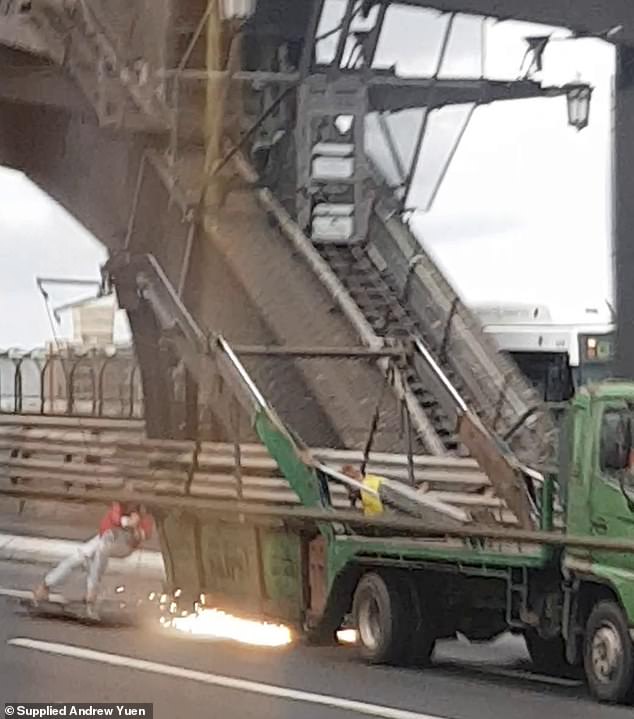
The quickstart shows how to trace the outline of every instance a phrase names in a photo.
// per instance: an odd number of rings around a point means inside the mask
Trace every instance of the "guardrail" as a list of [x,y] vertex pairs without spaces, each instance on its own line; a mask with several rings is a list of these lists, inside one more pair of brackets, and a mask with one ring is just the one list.
[[0,356],[0,413],[31,413],[43,415],[76,415],[100,417],[143,417],[144,407],[139,366],[131,353],[113,353],[90,352],[83,354],[17,354],[5,353]]
[[[299,497],[263,444],[243,442],[239,444],[182,440],[154,440],[145,438],[143,422],[136,420],[85,417],[47,417],[28,415],[0,415],[0,494],[53,492],[59,501],[82,492],[87,502],[112,492],[148,496],[198,499],[202,501],[239,502],[277,507],[298,508],[301,504]],[[504,501],[493,495],[491,483],[471,459],[415,455],[413,459],[414,489],[421,500],[446,506],[477,522],[486,514],[498,526],[517,526],[517,520]],[[348,488],[336,480],[339,467],[346,464],[360,465],[364,460],[364,452],[314,447],[309,452],[326,475],[331,507],[341,510],[352,508]],[[405,488],[410,484],[410,459],[404,454],[371,452],[367,458],[367,472],[385,477]]]

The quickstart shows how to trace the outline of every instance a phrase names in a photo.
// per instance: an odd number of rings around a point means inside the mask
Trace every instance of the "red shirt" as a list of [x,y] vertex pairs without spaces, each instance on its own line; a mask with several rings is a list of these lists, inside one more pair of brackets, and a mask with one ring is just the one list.
[[[128,516],[124,511],[121,503],[115,502],[101,520],[99,531],[99,535],[103,535],[108,530],[122,527],[121,521],[124,516]],[[152,533],[154,523],[151,515],[145,513],[141,513],[138,528],[143,531],[144,539],[149,539]]]

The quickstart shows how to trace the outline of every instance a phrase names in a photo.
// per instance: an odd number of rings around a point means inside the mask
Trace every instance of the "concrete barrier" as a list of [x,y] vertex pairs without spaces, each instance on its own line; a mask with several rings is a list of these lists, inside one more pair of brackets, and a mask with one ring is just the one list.
[[[16,535],[4,533],[0,533],[0,560],[22,562],[38,564],[55,564],[79,548],[81,542],[67,540]],[[108,568],[115,572],[125,574],[132,574],[155,579],[164,579],[165,573],[162,556],[159,552],[142,550],[125,559],[111,559]]]

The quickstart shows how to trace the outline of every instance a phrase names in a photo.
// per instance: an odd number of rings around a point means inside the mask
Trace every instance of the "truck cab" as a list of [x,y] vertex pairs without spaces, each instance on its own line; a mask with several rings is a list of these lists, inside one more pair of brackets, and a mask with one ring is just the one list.
[[[581,389],[574,398],[563,426],[560,444],[561,462],[559,477],[560,494],[564,505],[566,533],[571,537],[587,537],[594,540],[634,541],[634,455],[632,449],[632,418],[634,410],[634,387],[629,383],[610,381]],[[611,701],[629,700],[634,694],[634,659],[632,647],[634,636],[634,553],[607,551],[600,548],[577,548],[567,547],[562,558],[564,600],[562,626],[568,662],[583,663],[591,690],[600,699]]]
[[[540,528],[549,534],[535,542],[514,539],[510,529],[508,542],[490,541],[449,545],[402,538],[384,542],[358,537],[346,537],[346,571],[355,570],[358,583],[351,593],[354,622],[359,629],[362,656],[374,661],[428,661],[436,639],[452,637],[458,632],[474,641],[490,640],[507,630],[523,634],[537,669],[544,673],[568,673],[571,667],[583,667],[592,694],[602,702],[620,703],[634,700],[634,523],[634,458],[633,443],[634,383],[609,381],[579,389],[569,406],[562,428],[558,476],[546,476],[540,491]],[[335,580],[331,593],[339,593],[343,585]],[[564,513],[553,512],[559,503]]]

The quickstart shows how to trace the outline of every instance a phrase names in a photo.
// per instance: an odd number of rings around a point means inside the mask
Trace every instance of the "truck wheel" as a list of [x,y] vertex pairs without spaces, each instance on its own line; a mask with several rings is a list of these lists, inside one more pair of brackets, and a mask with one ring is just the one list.
[[402,601],[398,591],[398,584],[385,579],[379,574],[372,572],[362,577],[355,591],[353,602],[353,611],[354,623],[358,631],[360,653],[363,658],[372,663],[400,663],[405,647],[406,619]]
[[602,601],[594,608],[587,623],[584,650],[584,668],[591,693],[600,701],[611,703],[622,703],[634,698],[634,649],[627,622],[622,609],[613,601]]
[[547,639],[540,636],[538,632],[534,629],[528,629],[524,634],[527,647],[534,669],[539,672],[544,674],[561,677],[572,677],[576,674],[575,668],[568,663],[566,659],[566,651],[565,642],[563,638],[559,636]]

